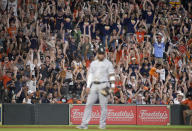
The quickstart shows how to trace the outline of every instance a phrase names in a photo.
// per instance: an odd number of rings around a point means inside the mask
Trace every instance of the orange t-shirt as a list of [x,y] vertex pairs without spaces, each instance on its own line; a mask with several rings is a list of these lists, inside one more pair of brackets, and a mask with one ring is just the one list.
[[192,44],[192,37],[187,43],[189,46]]
[[7,84],[10,80],[11,82],[11,78],[10,78],[6,75],[5,75],[1,78],[0,79],[4,80],[3,81],[3,85],[5,89],[7,88]]
[[[74,103],[73,99],[69,99],[67,102],[67,104],[74,104]],[[76,102],[77,104],[81,104],[83,103],[79,100],[77,100]]]
[[13,37],[14,34],[16,34],[16,27],[9,27],[7,30],[11,38],[12,37]]
[[168,60],[169,64],[173,63],[172,62],[172,58],[174,62],[174,65],[175,63],[177,68],[179,66],[178,63],[180,59],[179,57],[171,58],[169,55]]
[[67,102],[67,104],[73,104],[73,99],[69,99]]
[[77,18],[78,14],[78,10],[74,9],[73,16],[75,18]]
[[10,61],[7,63],[2,62],[2,63],[0,64],[5,65],[6,68],[10,68],[11,66],[11,62]]
[[192,61],[192,59],[190,55],[190,52],[187,51],[186,54],[188,58],[190,61],[191,63]]
[[78,100],[77,101],[76,103],[78,104],[82,104],[82,101]]
[[136,32],[137,39],[138,43],[142,43],[144,40],[144,38],[145,32]]
[[91,61],[90,60],[86,60],[86,68],[88,69],[90,66]]
[[59,104],[62,104],[62,101],[58,101],[55,103]]
[[122,50],[118,51],[117,50],[116,59],[116,64],[118,64],[122,56]]
[[132,99],[130,98],[128,98],[127,103],[131,104],[132,103]]
[[122,86],[122,82],[120,81],[115,81],[115,86],[114,93],[120,92],[119,91],[118,86]]
[[181,103],[184,104],[188,106],[189,106],[190,110],[192,110],[192,100],[187,99]]
[[184,54],[187,50],[187,47],[184,45],[179,45],[178,48],[180,52]]

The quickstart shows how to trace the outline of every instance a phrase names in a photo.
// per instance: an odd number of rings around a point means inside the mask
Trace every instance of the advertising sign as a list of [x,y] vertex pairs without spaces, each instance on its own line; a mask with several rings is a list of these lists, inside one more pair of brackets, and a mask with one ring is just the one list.
[[[111,106],[113,105],[108,105],[107,117],[106,124],[111,125],[135,125],[136,123],[136,106],[123,106],[119,105]],[[82,119],[84,111],[85,105],[72,105],[72,107],[70,109],[70,124],[81,124]],[[101,116],[101,110],[99,105],[94,105],[92,109],[91,119],[89,124],[99,124],[100,114]]]
[[169,125],[170,121],[169,116],[169,106],[137,106],[137,125]]

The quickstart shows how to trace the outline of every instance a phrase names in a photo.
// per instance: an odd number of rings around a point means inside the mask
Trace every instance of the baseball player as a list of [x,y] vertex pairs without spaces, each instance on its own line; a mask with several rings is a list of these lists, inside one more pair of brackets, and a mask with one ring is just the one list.
[[113,66],[111,62],[105,58],[105,50],[103,47],[99,47],[97,54],[97,59],[92,62],[89,69],[87,79],[87,90],[88,96],[86,105],[81,125],[76,128],[83,129],[88,129],[88,124],[91,118],[92,107],[93,105],[97,100],[99,97],[99,101],[101,106],[101,111],[100,124],[99,128],[101,129],[105,129],[106,127],[107,108],[108,98],[109,94],[113,92],[113,90],[115,87],[115,75]]

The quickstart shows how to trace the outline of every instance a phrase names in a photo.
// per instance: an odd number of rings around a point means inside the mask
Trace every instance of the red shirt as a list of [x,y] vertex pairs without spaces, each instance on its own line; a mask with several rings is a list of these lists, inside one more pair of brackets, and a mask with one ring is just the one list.
[[7,87],[7,82],[11,81],[11,77],[10,79],[7,75],[5,75],[1,78],[0,79],[4,80],[3,81],[3,85],[6,90]]
[[192,110],[192,100],[187,99],[181,103],[184,104],[188,106],[189,106],[190,110]]
[[115,81],[115,86],[114,93],[120,92],[119,91],[118,86],[122,86],[122,82],[120,81]]
[[86,60],[86,68],[88,69],[90,66],[91,61],[90,60]]
[[138,43],[142,43],[144,40],[144,38],[145,32],[136,32],[137,38]]

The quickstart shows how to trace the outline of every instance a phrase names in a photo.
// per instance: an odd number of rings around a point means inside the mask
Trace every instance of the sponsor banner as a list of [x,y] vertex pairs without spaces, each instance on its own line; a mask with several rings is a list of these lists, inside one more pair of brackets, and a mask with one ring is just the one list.
[[170,121],[169,116],[169,106],[137,106],[137,125],[169,125]]
[[0,104],[0,125],[2,125],[2,104]]
[[[119,125],[123,124],[128,125],[126,124],[135,125],[136,123],[136,106],[114,106],[108,105],[108,111],[106,123],[109,125]],[[72,105],[70,109],[70,124],[81,124],[82,119],[85,107],[85,105]],[[89,123],[90,124],[99,124],[100,114],[101,116],[101,110],[99,105],[94,105],[92,109],[91,119]]]

